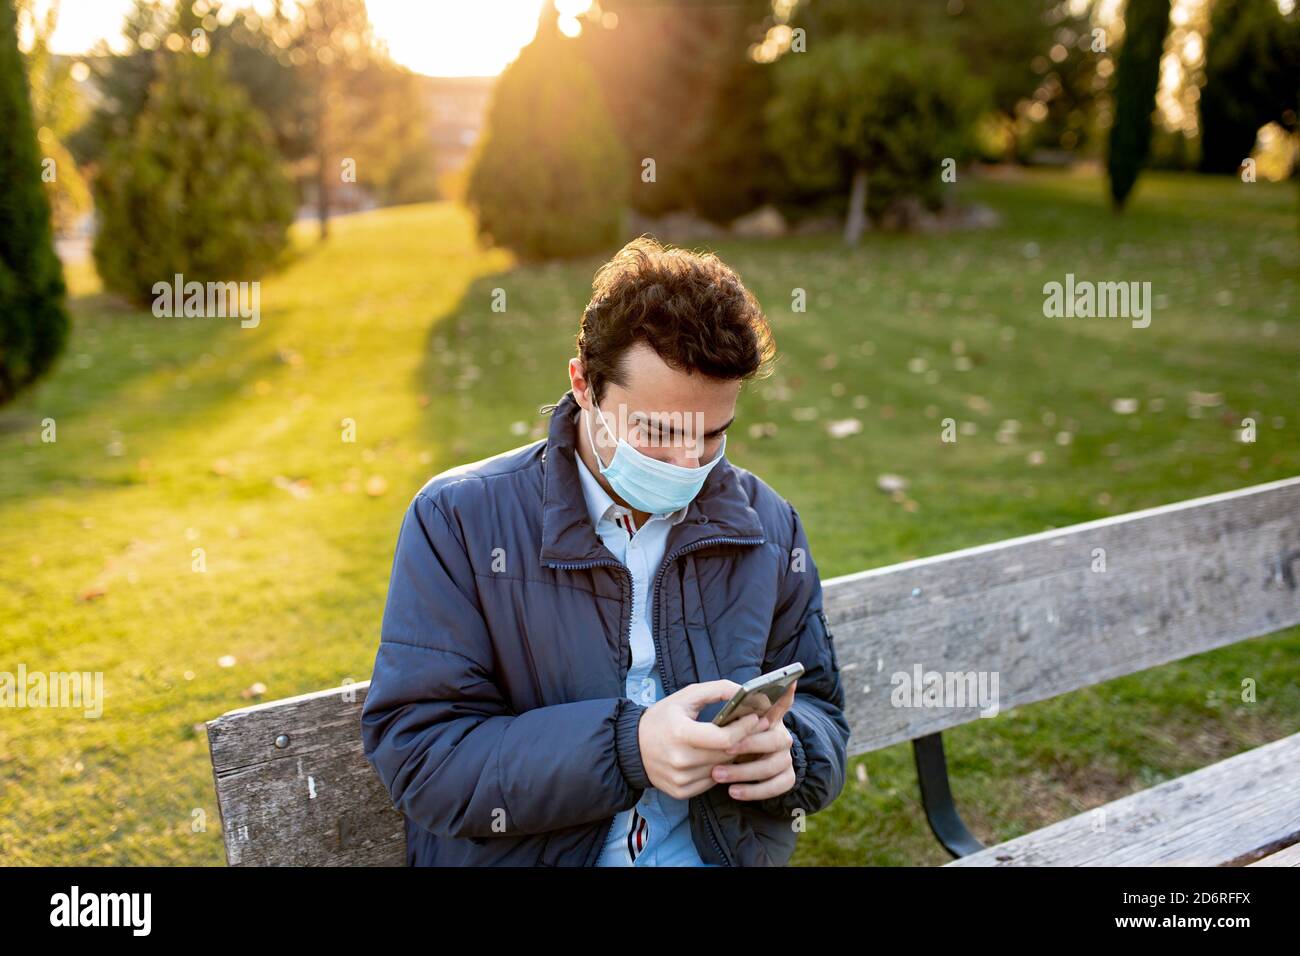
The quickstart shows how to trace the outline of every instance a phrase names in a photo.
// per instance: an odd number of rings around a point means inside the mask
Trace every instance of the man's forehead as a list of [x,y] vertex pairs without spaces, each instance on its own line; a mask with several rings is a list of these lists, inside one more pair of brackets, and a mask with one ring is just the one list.
[[614,404],[629,421],[639,421],[668,425],[676,422],[687,421],[691,423],[706,422],[710,428],[726,424],[734,415],[734,403],[723,403],[685,402],[681,404],[668,404],[662,401],[640,404],[621,397]]
[[670,366],[647,342],[637,341],[620,357],[619,368],[622,385],[620,391],[630,402],[634,401],[649,410],[667,412],[701,408],[732,400],[738,395],[741,383],[737,380],[713,379],[699,372],[686,371]]
[[739,393],[739,384],[696,385],[682,386],[675,382],[672,387],[655,387],[652,382],[640,387],[637,383],[629,383],[629,387],[613,387],[609,390],[611,399],[631,413],[646,416],[669,416],[701,413],[708,417],[726,419],[733,414]]

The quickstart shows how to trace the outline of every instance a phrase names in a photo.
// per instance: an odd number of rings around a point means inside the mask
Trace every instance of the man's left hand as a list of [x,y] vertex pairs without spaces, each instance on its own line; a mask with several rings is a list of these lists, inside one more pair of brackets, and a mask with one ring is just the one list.
[[759,756],[745,762],[732,762],[716,765],[711,773],[715,781],[729,784],[728,794],[736,800],[762,800],[785,793],[794,787],[795,777],[791,753],[792,738],[783,721],[783,717],[793,703],[797,682],[795,680],[782,696],[764,715],[768,722],[768,729],[750,734],[726,752],[737,755],[751,753]]

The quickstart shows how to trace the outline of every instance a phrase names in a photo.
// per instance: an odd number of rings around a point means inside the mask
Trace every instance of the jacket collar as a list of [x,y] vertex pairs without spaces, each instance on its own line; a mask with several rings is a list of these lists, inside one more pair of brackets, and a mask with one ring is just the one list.
[[[609,560],[613,557],[597,536],[591,523],[576,463],[576,430],[581,408],[569,389],[553,410],[543,458],[542,544],[539,557],[542,563]],[[725,456],[711,471],[698,494],[687,507],[684,518],[670,529],[666,545],[666,555],[707,538],[740,539],[748,543],[758,543],[765,539],[763,525],[740,486],[736,472]]]

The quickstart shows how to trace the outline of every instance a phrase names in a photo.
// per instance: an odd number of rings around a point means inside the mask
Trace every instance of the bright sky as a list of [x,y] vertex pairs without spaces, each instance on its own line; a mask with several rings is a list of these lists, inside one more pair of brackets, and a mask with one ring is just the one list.
[[[377,37],[386,42],[394,59],[412,70],[434,76],[485,76],[498,74],[533,37],[543,0],[368,0],[367,4]],[[51,44],[55,52],[73,54],[89,51],[100,38],[112,40],[120,35],[120,27],[132,0],[61,0],[58,27]],[[590,0],[564,0],[558,5],[562,14],[575,15],[590,6]]]
[[[413,70],[433,76],[488,76],[498,74],[533,37],[543,0],[366,0],[377,36],[387,44],[394,59]],[[132,0],[61,0],[59,23],[52,45],[55,52],[74,54],[89,51],[100,38],[112,40],[120,34],[120,26]],[[576,21],[570,19],[587,10],[592,0],[559,0],[557,5],[563,17],[560,26],[576,29]],[[1176,0],[1175,21],[1186,13],[1206,0]],[[1120,0],[1103,0],[1103,23],[1117,16]],[[1289,12],[1298,0],[1276,0],[1283,12]],[[266,0],[232,0],[238,5],[262,6]],[[37,0],[46,5],[52,0]]]

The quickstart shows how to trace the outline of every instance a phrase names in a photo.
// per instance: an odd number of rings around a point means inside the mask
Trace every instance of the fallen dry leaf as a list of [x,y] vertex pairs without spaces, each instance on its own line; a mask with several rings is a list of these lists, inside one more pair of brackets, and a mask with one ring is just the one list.
[[877,488],[883,492],[888,493],[902,492],[907,488],[908,484],[907,480],[899,475],[886,473],[879,476],[877,480]]
[[833,420],[827,423],[827,430],[831,437],[836,439],[843,438],[862,432],[862,424],[860,420],[856,418]]

